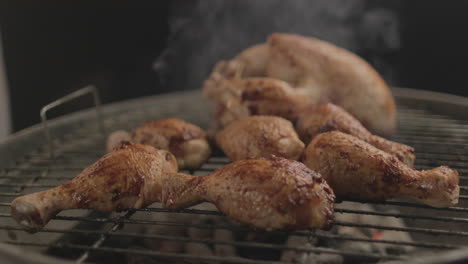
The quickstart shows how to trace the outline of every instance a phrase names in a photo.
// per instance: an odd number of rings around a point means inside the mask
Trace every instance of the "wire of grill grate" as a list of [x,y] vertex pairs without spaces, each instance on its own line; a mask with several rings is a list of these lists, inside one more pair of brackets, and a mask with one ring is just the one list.
[[[461,174],[461,192],[460,203],[457,207],[445,208],[433,208],[406,201],[371,202],[365,201],[351,201],[336,204],[336,213],[342,215],[367,215],[403,219],[406,226],[394,226],[377,223],[359,223],[343,221],[337,221],[337,226],[358,228],[360,230],[390,230],[396,232],[406,232],[411,235],[412,241],[360,237],[352,234],[343,235],[331,232],[311,232],[307,231],[285,232],[270,232],[270,235],[306,237],[308,240],[317,239],[322,242],[316,247],[290,246],[284,243],[262,242],[236,240],[228,241],[212,239],[194,239],[184,235],[130,232],[122,230],[123,225],[171,227],[193,227],[199,229],[224,229],[239,233],[246,232],[265,233],[259,230],[255,230],[226,221],[221,223],[201,224],[178,222],[179,217],[167,221],[142,219],[138,216],[169,213],[181,215],[186,218],[192,218],[196,215],[226,218],[217,211],[200,209],[190,209],[175,211],[155,207],[109,215],[93,213],[87,210],[71,210],[57,216],[44,230],[32,235],[27,233],[10,219],[9,203],[17,196],[55,186],[72,178],[82,169],[102,155],[104,150],[104,139],[94,132],[93,124],[88,125],[60,137],[53,142],[56,153],[56,159],[50,159],[44,146],[39,145],[36,151],[26,154],[13,166],[5,167],[0,173],[0,230],[4,231],[0,241],[43,252],[71,259],[79,263],[96,260],[113,259],[117,256],[143,256],[178,261],[183,260],[208,262],[245,263],[271,263],[271,261],[236,256],[232,257],[204,256],[184,253],[180,254],[160,252],[145,248],[134,248],[119,244],[111,244],[116,240],[134,241],[141,240],[162,240],[211,245],[229,245],[239,249],[280,251],[289,250],[309,253],[338,255],[353,259],[372,261],[399,259],[404,260],[418,253],[439,252],[466,246],[468,233],[468,205],[466,201],[468,197],[468,162],[468,122],[454,117],[431,112],[422,104],[406,104],[397,100],[399,104],[399,133],[393,139],[415,147],[417,156],[416,168],[423,169],[440,165],[449,165],[459,170]],[[162,115],[160,107],[136,108],[121,115],[105,117],[106,130],[128,129],[149,118],[157,118]],[[340,242],[410,246],[415,248],[411,255],[388,252],[360,252],[335,247]],[[230,162],[224,157],[213,157],[199,170],[189,172],[197,175],[204,175]],[[351,204],[371,204],[374,210],[355,209],[348,206]],[[67,252],[66,256],[58,254],[59,251]]]

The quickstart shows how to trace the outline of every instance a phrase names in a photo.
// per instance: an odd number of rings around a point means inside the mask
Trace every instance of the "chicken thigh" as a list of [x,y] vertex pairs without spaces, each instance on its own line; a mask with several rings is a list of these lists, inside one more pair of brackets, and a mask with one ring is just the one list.
[[205,131],[199,127],[179,119],[173,118],[147,121],[133,131],[131,135],[123,131],[116,131],[109,136],[107,146],[108,151],[115,147],[120,141],[118,140],[130,138],[133,143],[144,144],[152,146],[158,149],[162,149],[170,151],[176,158],[180,169],[188,168],[193,169],[199,168],[211,155],[211,150]]
[[276,116],[251,116],[233,122],[216,134],[216,143],[232,161],[243,159],[252,158],[269,157],[273,155],[289,159],[296,160],[301,156],[304,149],[304,144],[298,137],[290,121]]
[[309,168],[322,174],[339,198],[352,198],[374,200],[383,200],[398,197],[408,197],[430,206],[437,207],[448,207],[458,203],[459,191],[459,176],[457,171],[444,166],[439,167],[429,170],[418,171],[410,168],[393,156],[353,136],[335,131],[321,134],[316,136],[307,147],[303,155],[304,162]]
[[356,119],[342,108],[330,103],[323,104],[301,115],[296,124],[296,130],[302,141],[307,144],[318,134],[331,131],[338,131],[352,135],[386,152],[395,156],[402,162],[411,167],[413,166],[415,159],[414,149],[412,147],[402,144],[387,140],[381,137],[373,135]]
[[188,181],[183,177],[173,177],[165,179],[162,201],[165,206],[171,208],[183,208],[204,201],[208,201],[216,205],[219,210],[235,220],[248,225],[266,230],[287,229],[330,228],[333,223],[333,206],[335,197],[332,190],[319,174],[309,169],[302,163],[282,158],[275,157],[267,159],[251,159],[237,161],[215,171],[210,175],[202,177],[193,176],[192,180]]
[[19,223],[26,227],[33,229],[38,229],[46,225],[49,220],[62,210],[79,208],[106,211],[120,210],[128,208],[141,208],[160,200],[162,187],[162,179],[177,172],[177,163],[175,157],[170,153],[164,150],[157,150],[152,147],[138,144],[124,143],[119,148],[109,153],[87,168],[71,181],[51,189],[22,196],[15,199],[11,204],[12,216]]
[[[281,110],[279,115],[294,120],[304,107],[330,102],[340,105],[354,116],[366,127],[372,132],[381,135],[389,136],[393,134],[396,126],[394,99],[387,85],[377,72],[364,60],[352,53],[327,42],[313,38],[290,34],[275,33],[269,36],[266,44],[260,44],[247,49],[230,61],[218,63],[209,78],[204,84],[203,89],[205,96],[213,100],[218,106],[217,120],[223,127],[233,120],[249,115],[264,114],[277,114]],[[243,95],[245,90],[258,90],[258,95],[252,99]],[[277,97],[273,100],[264,100],[265,94],[270,94],[271,89]],[[280,107],[282,93],[285,106]],[[261,110],[256,106],[260,100],[262,105]]]

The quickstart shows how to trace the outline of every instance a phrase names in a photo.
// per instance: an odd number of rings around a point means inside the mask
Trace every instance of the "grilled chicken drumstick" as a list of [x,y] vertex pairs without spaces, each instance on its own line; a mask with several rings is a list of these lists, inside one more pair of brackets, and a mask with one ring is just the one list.
[[216,134],[216,143],[232,161],[243,159],[252,158],[269,157],[273,155],[289,159],[296,160],[301,156],[304,149],[304,143],[298,137],[290,121],[277,116],[251,116],[233,122]]
[[335,131],[321,134],[315,137],[306,148],[303,158],[306,165],[313,170],[319,172],[333,189],[337,197],[376,200],[383,200],[398,197],[408,197],[430,206],[437,207],[448,207],[458,203],[459,189],[459,176],[457,171],[444,166],[439,167],[429,170],[418,171],[410,168],[393,156],[353,136]]
[[187,168],[195,169],[200,167],[211,155],[211,150],[204,130],[199,127],[179,119],[173,118],[157,120],[147,121],[133,131],[131,135],[121,131],[115,132],[109,137],[107,147],[108,151],[112,150],[122,139],[126,140],[131,139],[132,142],[136,143],[149,145],[159,149],[169,150],[177,159],[178,165],[180,169]]
[[333,205],[335,196],[324,179],[301,163],[281,158],[240,160],[220,169],[207,176],[193,176],[188,174],[176,173],[177,169],[176,160],[172,154],[163,150],[156,150],[150,146],[127,143],[105,156],[89,167],[71,181],[52,189],[23,196],[14,200],[11,205],[13,218],[19,223],[31,229],[40,229],[54,216],[62,210],[80,208],[93,209],[101,211],[109,211],[130,208],[141,208],[157,201],[170,208],[184,208],[205,201],[213,202],[221,211],[240,222],[265,230],[282,229],[329,228],[333,222]]
[[166,207],[173,208],[183,208],[204,201],[208,201],[216,205],[219,210],[239,222],[255,227],[267,230],[286,229],[330,228],[333,222],[333,206],[335,197],[332,190],[319,174],[309,169],[303,163],[276,157],[266,159],[250,159],[237,161],[215,171],[208,176],[200,177],[187,175],[179,177],[166,178],[165,180],[162,200]]
[[329,102],[328,104],[323,104],[301,115],[298,120],[296,125],[296,129],[302,141],[307,144],[318,134],[331,131],[338,131],[352,135],[386,152],[395,156],[404,163],[410,167],[414,166],[415,156],[413,147],[387,140],[381,137],[373,135],[354,117],[342,108]]
[[161,183],[163,178],[177,172],[177,163],[175,157],[170,153],[164,150],[157,150],[152,147],[138,144],[124,143],[119,148],[109,153],[87,168],[71,181],[55,188],[18,197],[11,203],[12,216],[19,223],[29,228],[38,229],[44,226],[51,218],[64,209],[74,209],[78,208],[95,209],[101,211],[110,211],[129,208],[141,208],[160,200],[162,187]]

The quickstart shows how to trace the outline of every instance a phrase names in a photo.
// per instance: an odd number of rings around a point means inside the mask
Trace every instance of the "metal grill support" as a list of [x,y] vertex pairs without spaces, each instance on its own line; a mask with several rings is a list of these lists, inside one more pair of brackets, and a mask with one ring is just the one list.
[[[414,255],[437,252],[441,254],[449,250],[465,247],[468,241],[468,121],[455,116],[440,113],[417,100],[405,97],[406,91],[398,93],[400,133],[393,139],[414,146],[417,153],[416,169],[426,169],[441,165],[449,165],[459,170],[461,190],[460,205],[448,208],[433,208],[413,202],[396,200],[380,202],[350,200],[336,205],[336,215],[376,216],[404,220],[407,226],[401,227],[380,223],[374,224],[349,221],[337,221],[336,227],[354,227],[364,231],[383,230],[408,233],[414,238],[411,242],[394,239],[365,238],[350,234],[346,235],[329,232],[297,231],[293,232],[275,231],[268,235],[305,237],[323,243],[314,247],[298,246],[293,247],[283,243],[208,239],[196,239],[173,234],[143,233],[126,231],[121,229],[130,226],[171,228],[188,227],[204,230],[227,230],[237,233],[247,233],[266,234],[260,230],[255,230],[227,221],[212,224],[178,222],[177,218],[166,220],[141,218],[142,215],[160,215],[168,213],[193,218],[197,216],[227,218],[217,211],[201,209],[170,210],[154,207],[124,212],[118,215],[97,216],[86,210],[67,211],[57,216],[39,233],[30,235],[10,220],[9,205],[14,198],[27,193],[53,187],[71,179],[83,169],[104,154],[104,143],[91,123],[68,134],[61,135],[52,142],[48,127],[49,121],[46,117],[47,110],[89,93],[93,93],[100,129],[110,131],[121,129],[129,129],[146,120],[172,116],[181,117],[198,124],[199,114],[207,112],[206,106],[201,105],[196,108],[187,107],[200,99],[193,93],[166,98],[155,98],[144,103],[137,101],[119,111],[108,114],[101,113],[97,92],[94,87],[87,87],[47,105],[40,111],[50,152],[44,151],[44,144],[17,160],[16,165],[3,168],[0,172],[0,229],[9,235],[1,241],[23,247],[45,249],[71,250],[77,253],[71,260],[80,263],[94,260],[97,255],[109,260],[113,255],[124,256],[143,256],[168,260],[178,260],[235,263],[276,263],[271,261],[241,257],[202,256],[190,254],[177,254],[140,248],[132,248],[113,245],[111,241],[123,239],[159,241],[163,240],[210,245],[228,245],[240,249],[291,251],[319,254],[339,255],[348,258],[368,261],[395,260],[411,262],[412,256],[399,253],[361,252],[335,247],[340,243],[355,243],[406,246],[414,248]],[[226,157],[212,157],[201,169],[190,172],[196,175],[206,174],[229,163]],[[61,235],[72,240],[56,239],[49,241],[36,241],[37,237],[49,237],[53,235]],[[375,210],[349,208],[350,204],[371,204]],[[73,241],[74,237],[88,237],[92,242],[86,244]],[[79,227],[72,227],[77,224],[90,224],[101,227],[96,229]]]
[[58,99],[48,104],[41,109],[40,114],[44,131],[48,144],[51,158],[54,158],[54,147],[52,143],[52,140],[48,126],[47,113],[50,110],[66,103],[75,99],[83,96],[87,94],[92,94],[95,108],[97,116],[97,122],[98,128],[100,133],[104,134],[105,133],[100,106],[101,104],[99,95],[97,90],[95,86],[90,85],[85,87],[65,96]]

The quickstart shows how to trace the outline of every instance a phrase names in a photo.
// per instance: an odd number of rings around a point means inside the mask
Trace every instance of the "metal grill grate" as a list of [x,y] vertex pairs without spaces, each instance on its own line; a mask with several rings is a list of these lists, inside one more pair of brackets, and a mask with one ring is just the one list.
[[[339,220],[335,226],[355,227],[359,229],[391,230],[397,232],[408,232],[413,241],[406,241],[372,238],[338,234],[331,232],[300,231],[290,232],[269,232],[268,235],[305,237],[310,240],[317,239],[322,242],[316,247],[290,246],[284,243],[243,241],[239,240],[194,239],[184,236],[161,234],[148,232],[144,233],[125,230],[124,226],[192,227],[199,229],[226,229],[237,233],[247,232],[263,234],[261,230],[254,230],[227,221],[211,224],[199,224],[180,222],[178,217],[164,221],[152,219],[147,216],[168,213],[182,215],[188,218],[198,215],[226,218],[217,211],[204,209],[168,210],[156,206],[149,208],[129,211],[108,215],[87,210],[69,210],[58,215],[38,234],[28,234],[10,218],[9,203],[17,196],[53,187],[67,181],[104,154],[104,139],[96,130],[95,124],[91,122],[58,137],[53,141],[55,158],[50,158],[46,143],[38,142],[34,151],[26,153],[11,166],[3,168],[0,172],[0,238],[3,242],[82,263],[90,261],[108,261],[124,262],[126,256],[144,256],[166,260],[235,263],[272,263],[272,261],[245,257],[225,257],[170,253],[129,246],[115,241],[126,241],[155,240],[175,241],[213,245],[228,245],[241,249],[280,251],[287,250],[336,255],[367,261],[392,260],[404,260],[422,254],[432,254],[465,246],[468,242],[468,121],[433,111],[427,103],[409,101],[397,93],[399,132],[393,140],[414,146],[417,154],[416,169],[426,169],[441,165],[448,165],[460,171],[461,192],[459,206],[447,208],[433,208],[407,201],[395,200],[384,202],[352,201],[336,203],[336,215],[370,215],[403,219],[406,226],[394,226],[383,223],[361,223]],[[129,130],[145,120],[170,115],[180,117],[199,124],[206,123],[207,117],[200,121],[186,113],[194,111],[183,104],[174,107],[172,102],[158,101],[158,104],[138,104],[122,113],[104,116],[104,124],[107,131],[122,129]],[[415,249],[409,255],[398,252],[362,252],[334,247],[339,242],[379,244],[411,246]],[[186,172],[198,175],[204,175],[229,163],[227,157],[213,157],[199,170]],[[374,210],[354,209],[353,204],[371,204]],[[199,116],[206,113],[193,113]],[[200,111],[207,110],[201,106]]]

